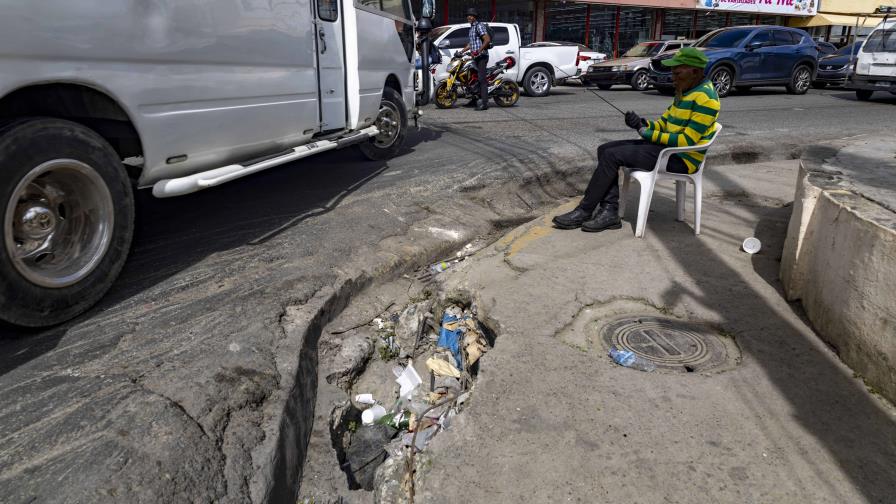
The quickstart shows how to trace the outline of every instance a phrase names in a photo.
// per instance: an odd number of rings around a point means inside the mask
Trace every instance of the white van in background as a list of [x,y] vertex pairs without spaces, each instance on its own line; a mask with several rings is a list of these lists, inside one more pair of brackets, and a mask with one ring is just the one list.
[[[402,147],[410,115],[416,114],[413,82],[415,33],[410,0],[180,0],[176,1],[114,0],[84,2],[67,0],[0,0],[0,212],[3,243],[0,247],[0,323],[35,327],[55,324],[74,317],[97,302],[113,283],[125,262],[132,239],[135,212],[132,186],[151,189],[156,197],[178,196],[224,183],[246,175],[321,152],[357,144],[368,158],[379,160],[395,155]],[[264,199],[265,194],[245,195]]]
[[[509,56],[514,58],[516,65],[504,72],[505,77],[518,82],[530,96],[547,96],[554,83],[578,76],[579,50],[577,46],[521,47],[519,28],[517,24],[497,23],[488,23],[495,33],[495,37],[489,52],[489,65],[494,65],[500,60]],[[436,68],[435,79],[438,83],[447,78],[447,67],[453,53],[467,45],[470,27],[468,23],[441,26],[432,30],[429,36],[435,47],[442,53],[442,63]]]
[[858,100],[865,101],[870,99],[875,91],[888,91],[896,95],[896,19],[886,20],[876,27],[866,40],[857,54],[853,71],[846,86],[849,89],[855,89]]

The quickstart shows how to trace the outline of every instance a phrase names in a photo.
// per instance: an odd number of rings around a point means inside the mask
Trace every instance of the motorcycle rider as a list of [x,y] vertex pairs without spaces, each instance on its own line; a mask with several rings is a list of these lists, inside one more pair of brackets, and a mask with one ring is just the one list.
[[469,50],[476,64],[479,84],[480,98],[475,110],[479,111],[488,109],[488,92],[487,75],[486,71],[489,57],[488,49],[491,43],[491,39],[487,32],[486,28],[482,23],[478,21],[478,13],[476,9],[472,7],[467,10],[467,20],[471,26],[468,36],[468,42],[462,50],[455,54],[456,56]]

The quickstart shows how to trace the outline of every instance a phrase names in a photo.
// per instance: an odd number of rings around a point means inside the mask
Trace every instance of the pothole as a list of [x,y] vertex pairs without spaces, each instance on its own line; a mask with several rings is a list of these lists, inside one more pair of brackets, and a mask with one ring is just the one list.
[[[739,360],[741,354],[731,338],[722,336],[710,327],[700,324],[663,317],[644,315],[626,315],[609,321],[600,328],[600,339],[611,353],[616,349],[630,354],[623,354],[623,358],[627,357],[629,362],[646,362],[647,367],[654,367],[658,370],[686,373],[691,372],[703,373],[733,367]],[[614,359],[620,364],[620,357],[614,355]]]
[[[452,421],[469,402],[479,372],[480,358],[492,348],[495,342],[495,334],[481,319],[477,308],[469,295],[432,294],[429,290],[437,288],[430,275],[413,281],[421,291],[400,304],[392,303],[377,317],[364,316],[360,319],[369,323],[329,332],[339,339],[326,376],[327,382],[339,386],[343,399],[330,408],[328,421],[332,449],[344,476],[342,494],[359,496],[372,491],[376,502],[406,502],[419,475],[413,475],[421,464],[420,453],[428,450],[430,441],[442,431],[450,429]],[[436,275],[442,270],[438,263],[426,270]]]

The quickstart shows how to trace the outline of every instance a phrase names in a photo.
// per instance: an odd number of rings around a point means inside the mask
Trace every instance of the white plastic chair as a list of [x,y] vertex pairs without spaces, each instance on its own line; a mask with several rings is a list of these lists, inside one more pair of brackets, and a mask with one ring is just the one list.
[[667,148],[661,151],[653,171],[634,170],[626,167],[621,167],[622,188],[620,196],[620,218],[625,215],[627,195],[631,177],[636,179],[640,186],[640,196],[635,236],[639,238],[643,237],[646,227],[646,223],[654,189],[657,181],[665,179],[676,180],[677,221],[684,221],[686,190],[686,183],[690,181],[695,187],[695,235],[700,235],[700,230],[702,203],[702,179],[706,157],[701,163],[696,172],[691,174],[672,173],[667,171],[667,165],[671,156],[677,153],[698,151],[708,149],[720,135],[722,128],[722,124],[716,123],[715,136],[707,143],[687,147]]

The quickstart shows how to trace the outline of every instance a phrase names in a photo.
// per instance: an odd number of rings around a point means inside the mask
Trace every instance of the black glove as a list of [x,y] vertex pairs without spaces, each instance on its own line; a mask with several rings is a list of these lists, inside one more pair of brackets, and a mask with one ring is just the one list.
[[458,50],[456,52],[455,50],[453,57],[456,58],[460,58],[462,55],[463,54],[462,51]]
[[630,111],[625,114],[625,119],[626,125],[633,129],[637,130],[647,125],[647,122],[634,112]]

